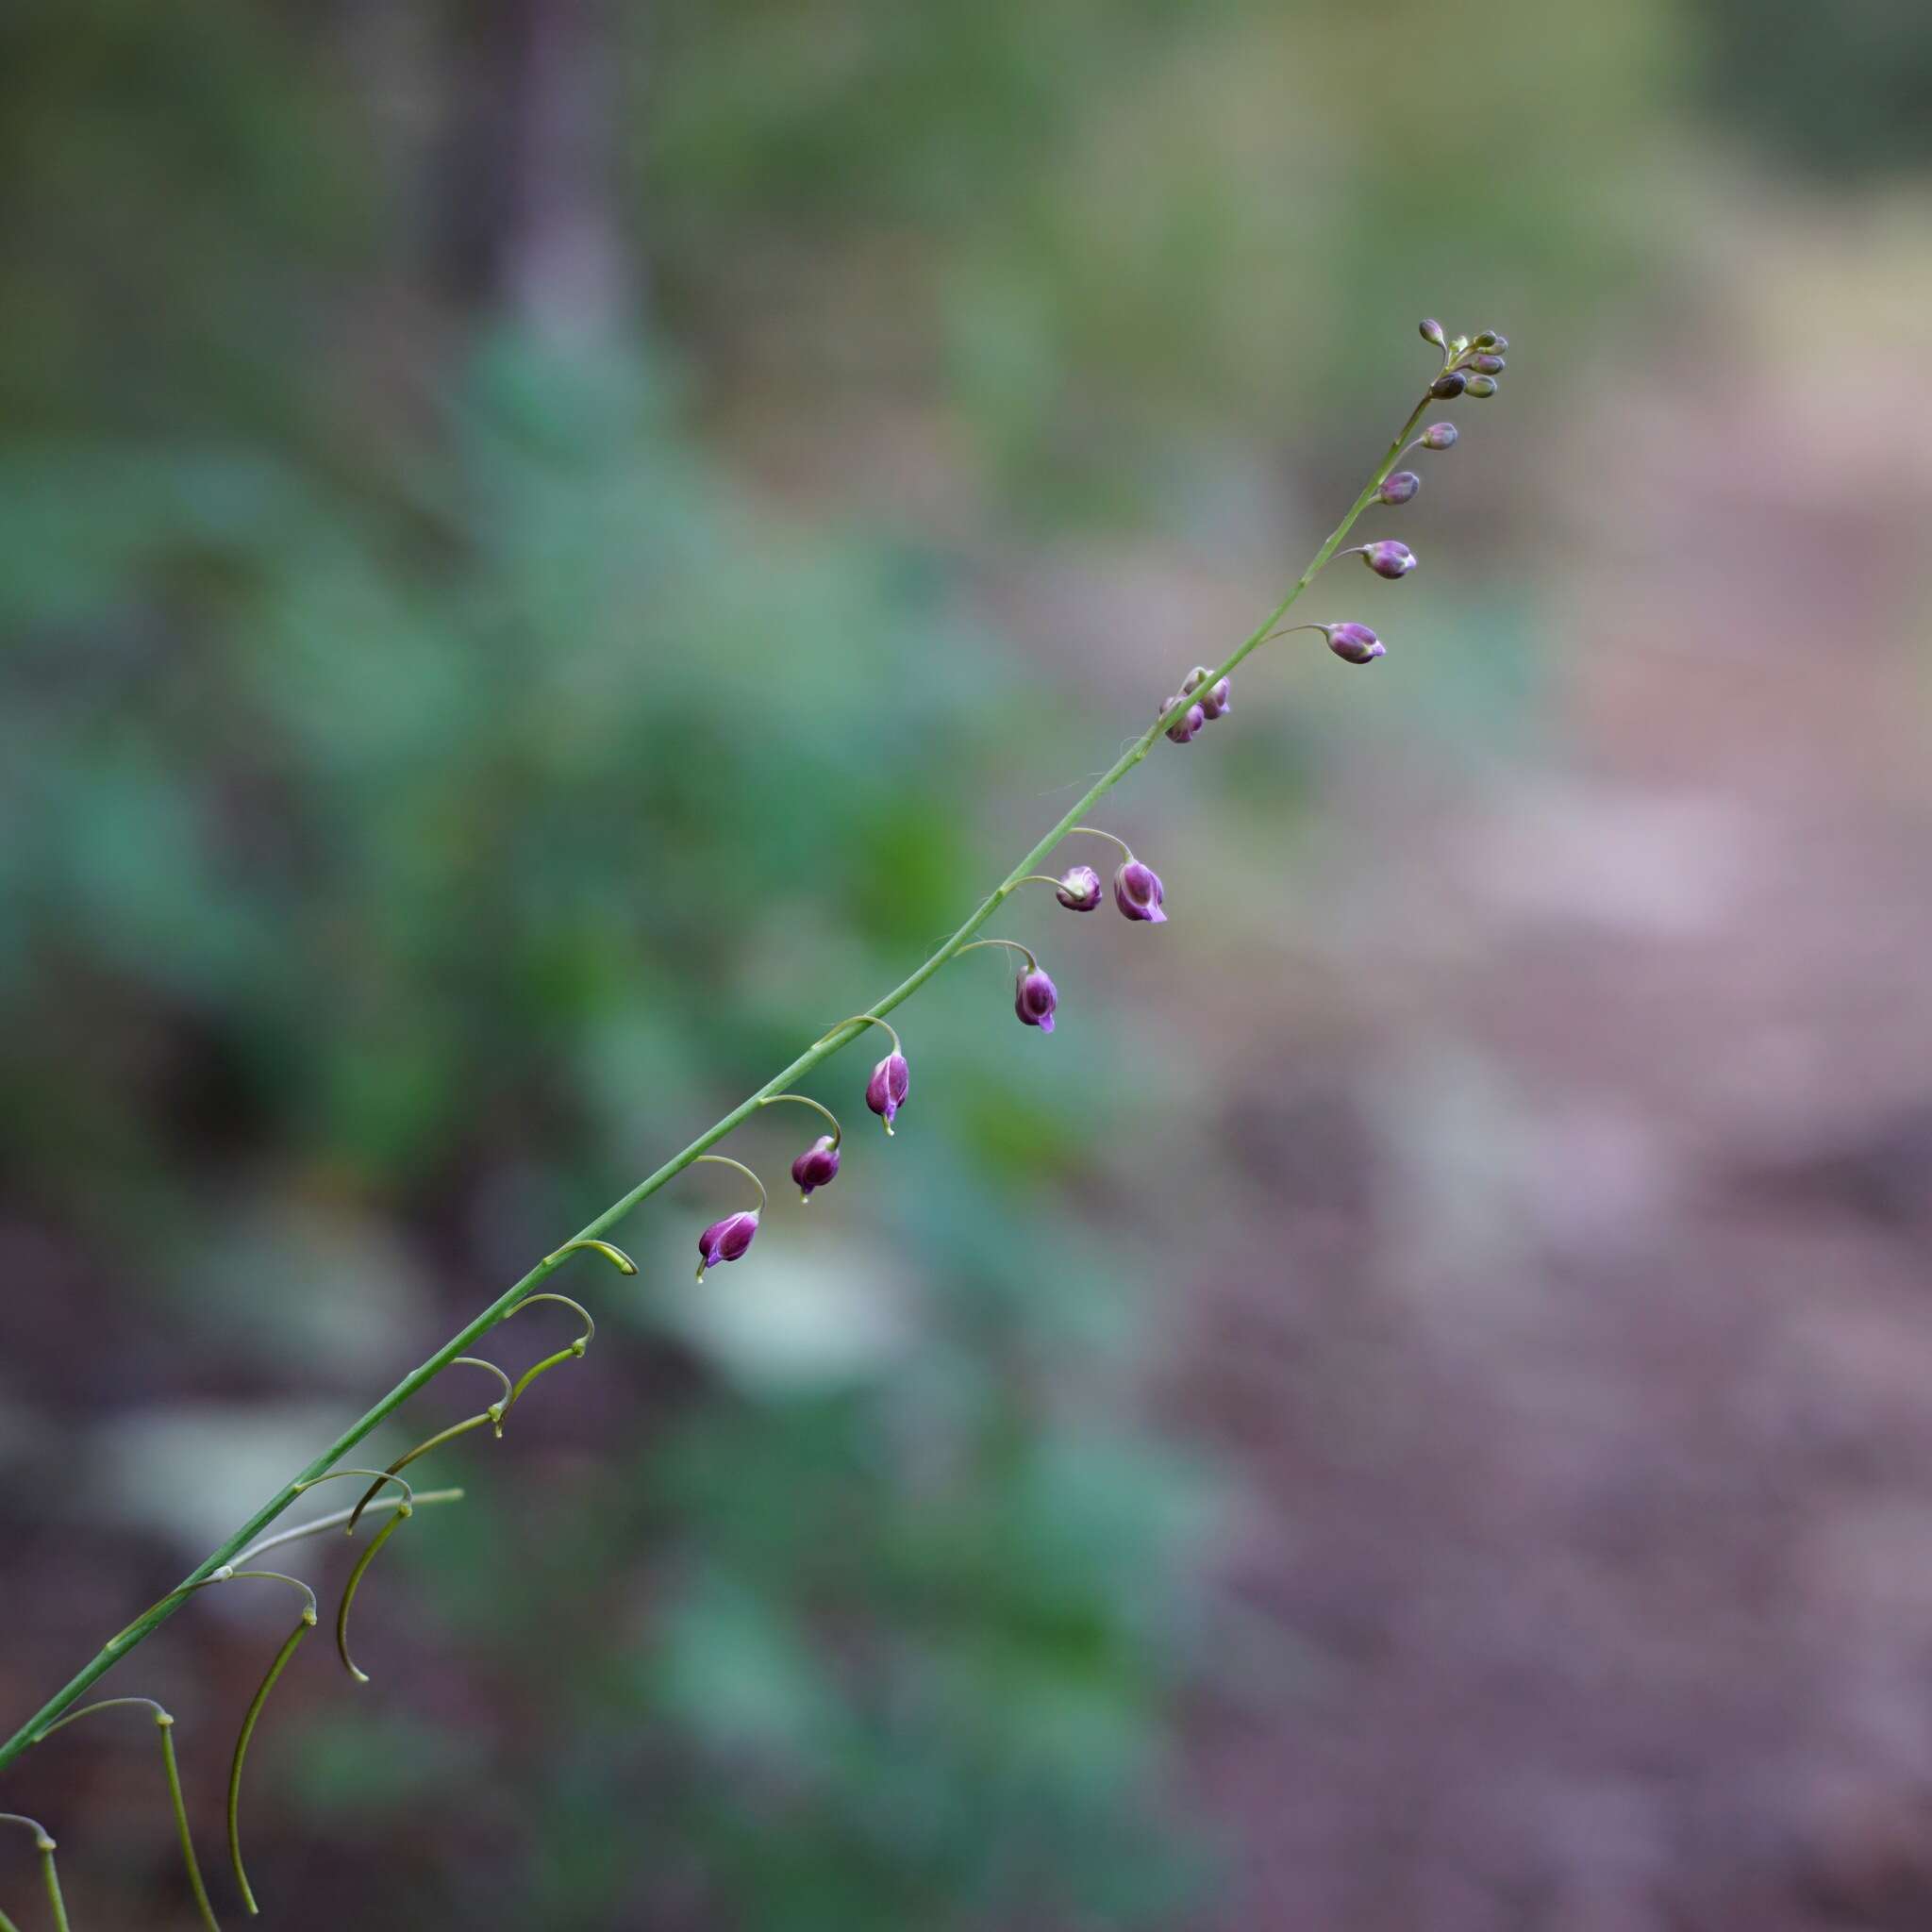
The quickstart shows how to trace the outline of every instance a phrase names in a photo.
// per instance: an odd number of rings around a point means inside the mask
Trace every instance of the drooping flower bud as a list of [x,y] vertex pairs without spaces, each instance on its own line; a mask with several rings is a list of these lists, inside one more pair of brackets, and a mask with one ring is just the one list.
[[1164,923],[1168,917],[1162,908],[1164,892],[1161,881],[1152,869],[1136,858],[1128,858],[1115,873],[1113,884],[1115,903],[1124,917],[1137,922]]
[[1458,430],[1453,423],[1444,422],[1429,425],[1424,431],[1420,441],[1429,450],[1440,451],[1454,446],[1458,439]]
[[720,1263],[735,1261],[747,1252],[758,1228],[760,1216],[756,1210],[741,1210],[708,1226],[700,1237],[698,1244],[701,1259],[696,1278],[702,1283],[708,1269]]
[[895,1050],[876,1063],[867,1084],[865,1097],[868,1108],[881,1118],[889,1135],[893,1131],[893,1122],[908,1092],[909,1072],[907,1060]]
[[808,1199],[814,1189],[829,1184],[837,1175],[840,1166],[840,1150],[831,1135],[823,1135],[808,1149],[794,1159],[791,1171],[794,1183],[800,1188],[802,1198]]
[[1446,346],[1446,339],[1441,323],[1432,318],[1425,318],[1419,324],[1419,332],[1424,340],[1439,346]]
[[1417,558],[1406,545],[1393,540],[1381,540],[1364,546],[1361,553],[1368,568],[1386,579],[1398,580],[1416,568]]
[[1329,647],[1334,654],[1351,663],[1364,664],[1387,654],[1385,647],[1372,628],[1358,623],[1347,622],[1336,625],[1318,626],[1324,631]]
[[1499,386],[1494,376],[1487,375],[1475,375],[1468,378],[1466,392],[1473,399],[1486,399],[1496,394]]
[[1430,386],[1430,394],[1436,398],[1445,400],[1452,399],[1461,394],[1466,387],[1467,379],[1460,371],[1449,371],[1438,376]]
[[1479,350],[1489,350],[1498,347],[1500,340],[1494,331],[1486,329],[1477,333],[1473,340],[1473,345]]
[[1421,479],[1416,473],[1408,471],[1397,471],[1386,478],[1377,491],[1378,499],[1386,505],[1395,506],[1407,503],[1415,496],[1420,488]]
[[1503,372],[1506,366],[1506,359],[1501,354],[1480,353],[1470,357],[1470,367],[1483,375],[1495,375]]
[[1210,688],[1201,693],[1200,703],[1205,718],[1210,722],[1227,714],[1231,708],[1230,697],[1230,680],[1224,676]]
[[1061,876],[1057,889],[1056,896],[1061,905],[1076,911],[1089,911],[1099,908],[1102,896],[1102,882],[1096,871],[1091,866],[1075,865]]
[[[1205,725],[1206,714],[1203,705],[1195,702],[1168,729],[1165,735],[1174,742],[1184,744],[1191,741]],[[1180,702],[1185,693],[1176,693],[1163,702],[1157,715],[1163,716]]]
[[1037,966],[1021,974],[1015,982],[1015,1010],[1022,1023],[1038,1028],[1048,1035],[1054,1030],[1054,1016],[1058,1000],[1057,990],[1049,976]]

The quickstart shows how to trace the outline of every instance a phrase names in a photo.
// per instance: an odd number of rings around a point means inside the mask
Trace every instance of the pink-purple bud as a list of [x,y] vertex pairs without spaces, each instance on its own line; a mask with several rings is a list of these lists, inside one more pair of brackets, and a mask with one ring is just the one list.
[[1048,1035],[1054,1030],[1054,1016],[1058,999],[1057,990],[1049,976],[1037,966],[1019,974],[1015,990],[1015,1010],[1022,1024],[1037,1027]]
[[702,1283],[708,1269],[723,1262],[732,1262],[741,1257],[749,1248],[760,1224],[758,1211],[741,1210],[709,1225],[699,1238],[700,1263],[696,1278]]
[[1425,318],[1419,324],[1419,332],[1424,340],[1440,346],[1446,346],[1446,339],[1442,325],[1437,319]]
[[909,1069],[904,1057],[896,1050],[876,1063],[867,1084],[865,1098],[867,1107],[881,1118],[889,1134],[893,1131],[893,1122],[908,1094],[909,1084]]
[[1438,399],[1445,400],[1452,399],[1463,393],[1468,380],[1460,371],[1449,371],[1438,376],[1430,386],[1430,394]]
[[1466,392],[1472,399],[1485,399],[1496,395],[1499,386],[1494,376],[1483,373],[1468,377]]
[[1398,580],[1413,570],[1418,562],[1415,556],[1404,543],[1391,540],[1382,540],[1365,545],[1361,553],[1368,568],[1386,579]]
[[1470,358],[1469,366],[1481,374],[1494,375],[1503,372],[1506,366],[1506,358],[1500,354],[1484,352],[1473,355]]
[[1056,895],[1061,906],[1078,911],[1089,911],[1099,908],[1102,896],[1102,882],[1096,871],[1091,866],[1076,865],[1064,874],[1058,884]]
[[1420,488],[1421,479],[1416,473],[1408,471],[1397,471],[1386,478],[1380,486],[1377,493],[1380,501],[1385,505],[1395,506],[1407,503],[1415,496]]
[[837,1176],[840,1166],[840,1150],[831,1135],[820,1136],[812,1146],[794,1159],[791,1171],[794,1183],[800,1188],[802,1198],[808,1199],[815,1188],[826,1185]]
[[1458,431],[1455,424],[1445,422],[1428,425],[1420,440],[1426,448],[1436,451],[1445,450],[1455,445],[1458,439]]
[[[1197,703],[1191,706],[1168,729],[1165,735],[1174,742],[1184,744],[1191,741],[1205,725],[1206,714],[1203,705]],[[1183,699],[1184,693],[1175,693],[1161,705],[1157,716],[1163,716]]]
[[1168,917],[1162,908],[1164,894],[1161,881],[1152,869],[1137,858],[1128,858],[1116,872],[1113,884],[1115,902],[1120,911],[1129,920],[1151,923],[1164,923]]
[[1358,623],[1347,622],[1323,627],[1330,651],[1346,661],[1357,664],[1365,664],[1386,654],[1385,647],[1372,628]]
[[1219,680],[1210,688],[1201,693],[1200,703],[1205,718],[1210,722],[1226,715],[1230,708],[1230,680],[1224,677]]

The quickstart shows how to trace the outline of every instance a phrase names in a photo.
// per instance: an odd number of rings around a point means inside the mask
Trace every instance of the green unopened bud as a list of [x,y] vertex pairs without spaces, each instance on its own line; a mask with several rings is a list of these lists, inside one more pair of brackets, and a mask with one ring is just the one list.
[[1478,374],[1468,378],[1465,393],[1473,398],[1485,399],[1492,396],[1497,392],[1498,385],[1493,376]]
[[1495,348],[1500,341],[1494,331],[1485,329],[1474,336],[1472,345],[1480,350],[1486,350]]

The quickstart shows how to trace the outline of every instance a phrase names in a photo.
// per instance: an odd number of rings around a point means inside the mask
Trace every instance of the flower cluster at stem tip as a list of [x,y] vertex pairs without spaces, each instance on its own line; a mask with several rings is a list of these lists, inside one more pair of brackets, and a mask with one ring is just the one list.
[[[1350,620],[1264,628],[1219,672],[1194,665],[1156,712],[1168,741],[1190,744],[1211,724],[1230,716],[1230,670],[1259,641],[1295,630],[1318,630],[1337,658],[1363,665],[1386,656],[1386,646],[1371,625]],[[1395,466],[1413,451],[1444,452],[1457,444],[1457,425],[1440,420],[1395,445],[1341,525],[1275,614],[1275,621],[1322,567],[1337,556],[1359,556],[1371,574],[1398,583],[1416,570],[1419,560],[1406,542],[1379,537],[1341,551],[1334,547],[1365,509],[1407,505],[1421,491],[1421,475]],[[1412,430],[1432,401],[1493,397],[1504,367],[1507,340],[1493,330],[1451,337],[1433,317],[1419,324],[1422,338],[1443,351],[1443,360],[1403,434]],[[1120,914],[1138,924],[1166,922],[1162,879],[1114,835],[1091,826],[1072,826],[1066,836],[1088,832],[1117,844],[1124,858],[1113,874],[1112,896]],[[959,953],[985,946],[1009,948],[1023,960],[1014,980],[1014,1010],[1021,1023],[1047,1035],[1054,1031],[1059,991],[1029,949],[1006,940],[982,940],[956,948]],[[909,1069],[897,1033],[876,1015],[860,1015],[840,1026],[879,1025],[891,1037],[891,1051],[874,1064],[865,1088],[864,1100],[890,1136],[909,1091]],[[833,1133],[821,1136],[791,1163],[791,1176],[805,1200],[838,1176],[841,1159],[839,1125],[828,1110],[797,1095],[775,1095],[761,1101],[796,1100],[832,1118]],[[708,1267],[742,1258],[757,1233],[764,1201],[758,1209],[731,1214],[707,1227],[699,1241],[701,1281]],[[1000,889],[999,899],[1024,882],[1048,885],[1061,908],[1082,913],[1099,909],[1105,893],[1100,873],[1081,862],[1056,877],[1030,873]]]

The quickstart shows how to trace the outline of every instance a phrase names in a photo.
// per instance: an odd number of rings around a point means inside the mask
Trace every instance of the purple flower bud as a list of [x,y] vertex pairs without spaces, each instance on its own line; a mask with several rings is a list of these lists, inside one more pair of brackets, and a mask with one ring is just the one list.
[[720,1263],[735,1261],[747,1252],[760,1224],[758,1211],[741,1210],[710,1225],[700,1237],[698,1245],[701,1258],[696,1279],[702,1281],[708,1269]]
[[1043,1033],[1050,1034],[1054,1029],[1054,1015],[1058,999],[1057,990],[1049,976],[1036,966],[1020,974],[1016,982],[1015,998],[1016,1013],[1023,1024],[1040,1028]]
[[800,1188],[802,1198],[808,1199],[814,1189],[829,1184],[839,1173],[841,1155],[832,1136],[824,1134],[808,1149],[794,1159],[791,1171],[794,1183]]
[[1420,440],[1426,448],[1438,451],[1452,447],[1458,441],[1458,431],[1454,424],[1445,422],[1427,426]]
[[1152,869],[1137,859],[1129,858],[1116,872],[1113,884],[1115,901],[1120,911],[1129,920],[1151,923],[1164,923],[1168,917],[1162,908],[1164,894],[1161,881]]
[[1486,399],[1492,396],[1497,392],[1499,385],[1492,375],[1479,374],[1469,377],[1466,388],[1467,394],[1473,399]]
[[1436,398],[1445,400],[1452,399],[1463,393],[1467,379],[1460,371],[1451,371],[1439,375],[1430,386],[1430,394]]
[[892,1124],[908,1092],[909,1074],[908,1063],[901,1054],[894,1051],[875,1064],[867,1085],[865,1095],[867,1108],[881,1117],[889,1134],[893,1131]]
[[1446,341],[1443,328],[1440,322],[1432,318],[1425,318],[1419,324],[1419,332],[1424,340],[1440,346],[1446,346]]
[[[1207,719],[1203,705],[1195,703],[1166,731],[1167,738],[1177,743],[1186,743],[1191,741],[1203,727]],[[1163,716],[1180,702],[1185,693],[1176,693],[1164,701],[1157,715]]]
[[1182,683],[1178,696],[1195,692],[1208,678],[1208,667],[1197,665],[1188,675]]
[[1387,654],[1385,648],[1373,629],[1359,623],[1349,622],[1323,627],[1330,649],[1339,657],[1351,663],[1364,664]]
[[1474,355],[1470,358],[1470,368],[1486,375],[1494,375],[1503,372],[1506,366],[1506,359],[1501,354],[1484,352]]
[[1230,681],[1224,677],[1216,682],[1211,688],[1202,693],[1200,703],[1205,718],[1210,722],[1227,714],[1230,708]]
[[1383,578],[1398,580],[1415,568],[1417,563],[1415,556],[1404,543],[1391,540],[1381,540],[1364,546],[1362,552],[1366,565]]
[[1078,865],[1070,869],[1060,879],[1056,895],[1061,905],[1071,909],[1083,912],[1098,908],[1102,895],[1102,883],[1096,871],[1090,866]]
[[1415,473],[1408,471],[1398,471],[1388,476],[1379,488],[1378,496],[1382,503],[1392,506],[1404,504],[1413,498],[1419,490],[1421,479]]

